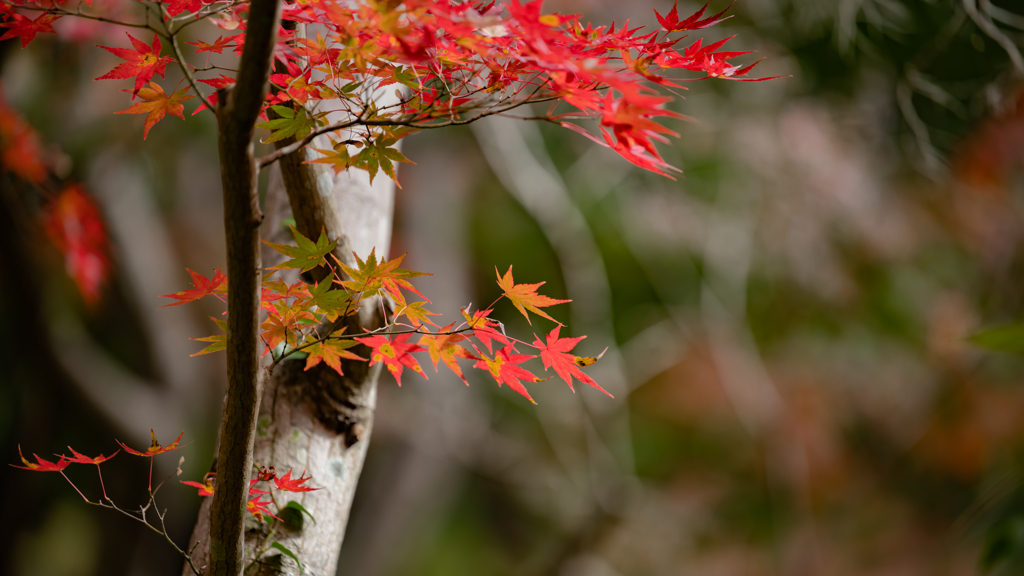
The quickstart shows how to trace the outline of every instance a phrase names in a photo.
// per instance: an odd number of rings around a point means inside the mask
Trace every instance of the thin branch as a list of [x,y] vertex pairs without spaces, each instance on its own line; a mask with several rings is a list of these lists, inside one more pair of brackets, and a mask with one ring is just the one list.
[[[165,521],[167,509],[162,513],[156,508],[155,495],[155,490],[149,491],[149,499],[145,505],[139,507],[139,513],[135,514],[119,507],[103,491],[106,502],[101,501],[93,502],[87,499],[62,471],[61,473],[88,504],[113,510],[141,523],[154,532],[164,537],[173,548],[184,557],[193,573],[197,576],[201,575],[192,562],[192,551],[186,552],[177,545],[167,532]],[[161,524],[159,528],[150,523],[146,517],[146,512],[152,505]],[[158,484],[157,490],[176,474],[173,473]],[[97,463],[97,469],[101,468]],[[102,485],[102,477],[100,473],[101,483]]]
[[232,3],[215,10],[204,13],[193,18],[190,16],[179,26],[175,29],[175,33],[177,33],[191,25],[204,20],[215,15],[222,13],[231,9],[238,4]]
[[[348,340],[372,335],[393,336],[411,334],[418,334],[438,336],[445,335],[455,335],[464,333],[474,329],[468,327],[445,332],[434,332],[417,328],[409,330],[393,331],[382,331],[397,324],[391,324],[376,330],[369,331],[364,334],[354,334],[330,335],[318,338],[314,340],[306,342],[287,351],[275,358],[270,367],[271,371],[283,360],[294,354],[302,351],[319,343],[325,342],[329,340]],[[531,347],[535,347],[523,341],[516,340],[516,342]]]
[[255,0],[250,4],[246,41],[235,86],[218,90],[218,127],[228,275],[232,280],[228,287],[228,335],[227,340],[228,388],[222,417],[217,465],[218,483],[210,508],[210,576],[238,576],[244,570],[244,518],[262,383],[259,365],[261,278],[259,231],[262,220],[257,190],[258,166],[252,152],[255,127],[265,99],[280,19],[280,0]]
[[90,15],[79,12],[73,12],[59,8],[46,8],[31,6],[19,5],[15,8],[22,10],[34,11],[63,16],[68,16],[92,20],[116,25],[135,28],[148,29],[153,31],[163,38],[167,38],[165,35],[148,24],[133,23],[115,20],[99,16]]
[[258,161],[259,168],[263,168],[279,160],[283,157],[296,152],[300,150],[319,136],[326,133],[350,127],[359,124],[359,120],[350,120],[319,128],[314,130],[307,136],[287,146],[278,149],[273,152],[262,157]]
[[363,120],[359,118],[338,123],[318,128],[305,137],[260,158],[258,162],[261,169],[277,161],[282,157],[300,150],[320,135],[353,126],[403,126],[418,129],[430,129],[451,126],[457,126],[466,125],[484,118],[500,114],[530,103],[551,101],[559,98],[555,96],[536,99],[526,99],[499,109],[493,109],[463,120],[447,120],[443,122],[431,124],[423,124],[408,120]]
[[180,28],[170,35],[170,42],[174,52],[178,60],[179,67],[193,89],[206,107],[213,112],[215,116],[218,116],[218,110],[199,89],[195,79],[191,72],[189,71],[182,52],[178,43],[177,34],[181,30]]

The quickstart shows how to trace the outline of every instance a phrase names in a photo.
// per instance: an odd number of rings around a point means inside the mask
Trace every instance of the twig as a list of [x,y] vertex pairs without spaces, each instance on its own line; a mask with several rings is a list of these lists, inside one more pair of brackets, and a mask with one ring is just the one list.
[[219,115],[217,109],[199,89],[193,76],[187,68],[184,57],[177,40],[177,33],[181,31],[181,27],[170,36],[170,42],[174,52],[177,57],[179,66],[191,86],[206,107],[213,112],[215,116]]
[[16,8],[20,10],[25,10],[41,12],[63,16],[68,16],[92,20],[122,26],[136,28],[149,29],[166,39],[166,36],[148,24],[143,24],[119,21],[99,16],[90,15],[79,12],[73,12],[59,8],[46,8],[22,5],[17,5]]
[[258,161],[259,167],[263,168],[277,161],[282,157],[300,150],[320,135],[342,129],[358,125],[365,126],[402,126],[419,129],[429,129],[442,127],[467,125],[471,123],[487,117],[500,114],[530,103],[550,101],[560,99],[555,96],[545,97],[536,99],[528,98],[499,109],[493,109],[463,120],[451,119],[439,123],[427,124],[421,123],[411,120],[362,120],[362,114],[355,119],[337,123],[312,130],[310,134],[292,144],[278,149],[273,152],[262,157]]

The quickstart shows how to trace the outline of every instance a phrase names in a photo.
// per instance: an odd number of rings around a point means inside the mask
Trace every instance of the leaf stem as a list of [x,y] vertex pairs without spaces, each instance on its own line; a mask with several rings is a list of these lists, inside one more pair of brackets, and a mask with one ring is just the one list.
[[60,473],[69,483],[83,499],[86,502],[90,504],[95,504],[84,496],[84,495],[78,488],[65,474],[63,470],[61,470]]
[[109,501],[110,499],[105,491],[105,487],[100,466],[99,464],[96,464],[98,474],[100,483],[104,498]]

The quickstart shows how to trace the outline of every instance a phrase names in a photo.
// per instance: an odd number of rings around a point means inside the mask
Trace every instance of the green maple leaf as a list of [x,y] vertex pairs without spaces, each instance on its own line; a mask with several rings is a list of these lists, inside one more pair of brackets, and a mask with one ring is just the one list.
[[198,338],[189,338],[192,340],[211,343],[208,346],[199,352],[189,355],[194,357],[195,356],[207,354],[220,351],[226,349],[227,339],[227,325],[226,320],[221,320],[211,317],[211,318],[224,333],[222,334]]
[[357,263],[357,267],[353,268],[341,263],[342,268],[351,280],[343,282],[344,286],[354,292],[361,292],[372,294],[384,289],[401,299],[400,288],[405,288],[415,293],[429,302],[427,298],[412,286],[407,279],[430,274],[397,268],[404,258],[404,254],[391,261],[377,260],[374,248],[364,262],[354,253]]
[[349,152],[345,142],[336,143],[332,150],[315,149],[325,156],[309,161],[305,163],[320,163],[330,165],[336,174],[349,168],[363,169],[369,173],[371,185],[378,171],[382,171],[387,175],[401,188],[394,166],[394,162],[414,163],[409,160],[393,146],[406,134],[383,133],[372,140],[366,139],[362,144],[354,144],[361,146],[362,150],[354,157]]
[[367,141],[366,145],[353,162],[352,166],[364,169],[369,172],[371,185],[379,169],[391,178],[400,189],[401,187],[397,180],[393,162],[403,162],[414,164],[393,146],[397,143],[398,138],[381,135],[372,141]]
[[316,284],[307,303],[307,307],[315,305],[320,311],[326,314],[329,320],[334,321],[339,315],[344,314],[347,310],[351,313],[355,313],[358,309],[353,302],[352,293],[347,290],[341,289],[332,290],[333,281],[329,278]]
[[355,340],[343,340],[331,339],[323,342],[318,342],[305,349],[308,354],[306,364],[304,369],[308,370],[320,363],[323,362],[333,369],[340,375],[344,375],[341,365],[341,358],[359,361],[366,361],[366,359],[346,350],[358,344]]
[[328,240],[325,230],[322,229],[319,239],[314,243],[297,231],[294,227],[290,227],[297,245],[294,246],[264,242],[269,246],[292,259],[272,268],[273,269],[293,269],[297,268],[304,272],[324,264],[326,255],[333,251],[336,245],[336,241],[332,242]]
[[310,134],[314,128],[319,125],[323,114],[309,115],[305,108],[299,107],[297,112],[295,109],[283,106],[272,106],[271,109],[280,117],[257,125],[256,127],[271,130],[271,134],[269,138],[261,142],[270,143],[291,137],[300,139]]

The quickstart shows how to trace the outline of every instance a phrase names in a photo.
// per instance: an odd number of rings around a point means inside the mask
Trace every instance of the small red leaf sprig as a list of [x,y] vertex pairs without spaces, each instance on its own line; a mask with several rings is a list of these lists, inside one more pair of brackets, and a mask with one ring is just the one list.
[[[496,270],[497,284],[503,294],[489,308],[474,311],[464,308],[462,322],[439,327],[429,317],[438,315],[425,308],[432,302],[410,282],[425,273],[400,268],[404,255],[392,260],[377,257],[374,250],[364,260],[355,255],[351,266],[339,261],[333,254],[336,245],[323,230],[315,243],[292,228],[295,245],[267,243],[289,260],[268,270],[262,285],[261,307],[265,314],[261,327],[264,355],[272,354],[271,369],[288,358],[304,359],[306,371],[322,363],[343,375],[345,362],[366,362],[384,365],[400,386],[406,368],[428,379],[417,355],[427,353],[437,373],[441,362],[468,385],[459,359],[474,361],[471,367],[487,371],[499,386],[505,385],[535,404],[525,385],[547,381],[520,365],[539,356],[545,370],[553,370],[574,392],[573,379],[611,395],[581,370],[601,357],[579,357],[571,352],[586,337],[564,338],[559,335],[562,325],[543,309],[570,301],[552,298],[537,292],[544,283],[516,284],[511,265],[504,275]],[[511,337],[500,323],[491,318],[494,305],[504,298],[532,324],[531,313],[557,324],[543,339],[534,334],[532,342]],[[219,270],[208,278],[189,269],[194,288],[163,296],[174,299],[172,306],[211,296],[222,299],[229,279]],[[369,303],[379,308],[386,325],[362,334],[349,333],[344,321]],[[291,284],[277,276],[283,270],[309,272],[316,269],[325,271],[322,280],[308,284],[300,279]],[[209,344],[196,356],[225,349],[226,333],[195,339]],[[224,331],[224,320],[213,320]],[[528,349],[536,350],[536,354],[524,353]],[[412,301],[412,294],[423,300]]]
[[[111,509],[140,522],[150,529],[164,537],[186,560],[195,575],[202,574],[191,561],[196,546],[187,551],[178,546],[168,534],[165,525],[166,509],[162,510],[156,505],[156,494],[171,477],[181,476],[184,457],[179,458],[176,471],[154,487],[152,485],[152,462],[155,457],[184,448],[181,442],[184,432],[167,445],[160,444],[151,428],[151,444],[146,450],[136,450],[117,440],[121,448],[111,454],[90,457],[68,446],[71,456],[56,453],[57,461],[48,460],[34,454],[35,463],[26,458],[19,445],[18,452],[22,465],[11,464],[12,467],[38,472],[59,472],[88,504]],[[278,524],[285,522],[281,518],[282,512],[289,509],[298,514],[312,515],[295,500],[282,505],[278,501],[278,493],[302,493],[311,492],[320,489],[307,484],[312,479],[303,472],[294,478],[291,470],[279,476],[274,466],[258,466],[250,481],[249,498],[246,504],[246,512],[258,522],[268,522],[273,518],[273,523],[253,561],[257,561],[272,547],[280,549],[284,546],[274,541],[274,537]],[[133,455],[150,459],[148,501],[133,511],[121,508],[107,495],[103,480],[101,465],[119,454],[122,450]],[[96,465],[103,496],[95,501],[90,500],[64,472],[72,464]],[[198,496],[212,496],[216,489],[216,474],[211,472],[203,477],[202,482],[184,481],[179,483],[198,489]],[[150,522],[149,513],[155,514],[158,522]]]
[[[308,162],[325,163],[335,170],[364,169],[372,179],[381,172],[397,182],[396,164],[410,161],[394,145],[414,131],[466,123],[492,115],[517,115],[529,104],[546,104],[547,112],[532,118],[560,124],[614,151],[637,166],[671,178],[677,169],[666,162],[655,146],[679,135],[662,123],[686,118],[669,109],[670,98],[661,91],[686,89],[684,82],[711,79],[758,81],[771,79],[747,77],[760,60],[744,64],[732,61],[751,52],[724,50],[728,38],[707,44],[701,38],[682,45],[685,35],[726,21],[728,8],[707,16],[708,5],[681,19],[677,3],[664,15],[654,10],[659,27],[595,26],[574,15],[546,11],[543,0],[478,3],[450,0],[349,1],[306,0],[285,5],[280,18],[291,25],[280,27],[274,56],[277,61],[264,111],[268,143],[292,137],[298,141],[260,160],[262,166],[309,144],[319,134],[330,134],[332,144]],[[149,4],[93,6],[71,10],[60,4],[0,0],[0,39],[18,39],[24,48],[39,37],[63,32],[53,24],[64,17],[87,18],[133,29],[123,46],[98,46],[122,60],[95,80],[131,80],[131,98],[144,100],[119,113],[145,114],[144,139],[155,124],[170,114],[183,118],[183,101],[198,95],[197,111],[214,107],[218,89],[233,84],[236,71],[210,63],[210,54],[243,53],[250,4],[245,0],[171,0]],[[168,91],[155,82],[172,63],[179,67],[188,84]],[[401,88],[393,104],[375,102],[382,87]],[[185,53],[181,33],[188,28],[193,64]],[[286,29],[316,24],[315,37]],[[331,124],[327,119],[333,112],[344,112],[347,119]]]
[[[165,523],[167,509],[161,510],[156,503],[156,496],[161,487],[173,476],[182,474],[181,466],[184,462],[184,457],[179,458],[178,465],[174,473],[153,488],[152,481],[152,461],[155,456],[184,448],[180,443],[183,432],[172,442],[164,446],[157,441],[155,434],[151,428],[152,443],[150,447],[144,451],[136,450],[118,441],[124,451],[134,455],[150,458],[149,483],[147,488],[148,500],[136,510],[123,509],[109,497],[105,489],[101,466],[122,451],[118,450],[108,455],[88,456],[68,446],[71,456],[55,454],[59,459],[54,463],[34,454],[35,463],[31,462],[22,454],[21,447],[18,448],[20,460],[25,466],[11,465],[16,468],[39,472],[57,472],[62,475],[86,503],[116,511],[141,523],[151,530],[164,537],[174,549],[184,557],[193,573],[199,576],[200,572],[191,560],[195,547],[187,551],[178,546],[168,534]],[[94,501],[90,500],[66,474],[65,470],[72,464],[84,464],[96,466],[103,497]],[[151,521],[151,514],[156,516],[156,522]]]
[[153,429],[151,429],[151,446],[145,452],[137,451],[127,446],[119,441],[117,441],[125,451],[136,456],[150,457],[150,474],[148,488],[152,492],[152,472],[153,462],[152,458],[156,455],[172,451],[177,449],[184,432],[183,430],[174,441],[166,446],[161,446],[157,440]]
[[[250,480],[249,494],[250,498],[247,502],[247,510],[253,517],[261,522],[265,520],[264,514],[280,521],[281,519],[267,508],[267,504],[273,504],[279,513],[283,507],[278,504],[274,495],[274,491],[291,492],[297,493],[314,491],[320,489],[303,485],[312,478],[305,476],[305,472],[296,478],[291,478],[291,469],[282,476],[278,476],[275,469],[271,467],[262,467],[257,470],[254,478]],[[198,489],[198,495],[202,497],[212,496],[216,489],[216,473],[207,473],[201,482],[189,481],[181,481],[181,483]],[[262,484],[271,490],[263,490],[258,487]]]

